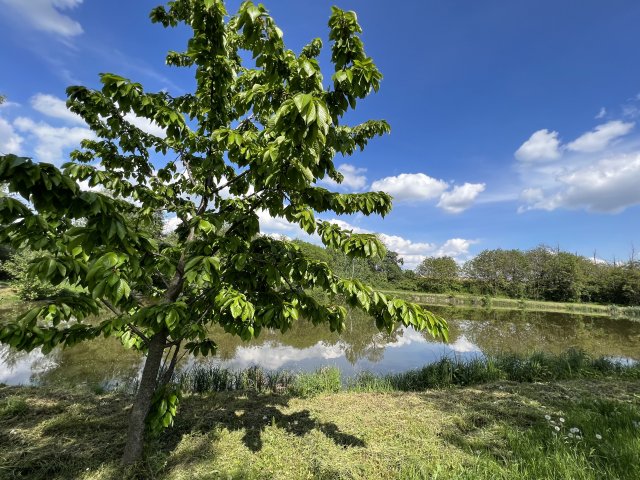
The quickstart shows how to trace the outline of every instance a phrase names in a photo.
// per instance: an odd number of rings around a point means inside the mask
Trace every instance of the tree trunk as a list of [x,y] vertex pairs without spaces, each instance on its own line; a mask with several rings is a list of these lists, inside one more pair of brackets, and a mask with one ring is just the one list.
[[132,464],[140,459],[144,445],[145,421],[150,409],[153,398],[156,388],[157,381],[167,337],[167,333],[156,333],[150,339],[147,358],[143,370],[142,376],[130,416],[129,421],[126,446],[122,458],[122,463],[126,465]]

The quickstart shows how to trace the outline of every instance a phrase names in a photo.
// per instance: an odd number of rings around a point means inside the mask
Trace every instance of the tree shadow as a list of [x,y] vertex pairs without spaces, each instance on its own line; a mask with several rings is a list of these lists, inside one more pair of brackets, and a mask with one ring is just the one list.
[[[259,394],[252,392],[227,392],[204,396],[195,396],[184,400],[173,432],[167,432],[163,443],[163,451],[173,451],[184,433],[208,433],[220,427],[229,431],[243,431],[242,443],[254,453],[260,451],[263,446],[262,433],[267,426],[275,426],[293,435],[304,436],[317,429],[337,445],[344,447],[367,447],[362,439],[340,430],[338,426],[330,422],[321,422],[314,418],[308,409],[285,414],[282,410],[288,408],[291,397],[283,394]],[[198,412],[198,417],[194,417],[194,412]]]

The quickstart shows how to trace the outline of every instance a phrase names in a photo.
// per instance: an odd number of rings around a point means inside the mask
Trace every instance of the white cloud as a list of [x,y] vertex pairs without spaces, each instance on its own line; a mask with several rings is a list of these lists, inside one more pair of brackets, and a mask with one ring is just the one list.
[[450,213],[459,213],[465,210],[471,206],[479,194],[485,190],[486,186],[484,183],[472,184],[474,183],[464,183],[463,185],[454,187],[451,191],[444,192],[441,196],[438,206]]
[[78,127],[54,127],[44,122],[35,123],[32,119],[24,117],[18,117],[14,122],[15,128],[27,136],[33,137],[35,142],[35,146],[33,150],[36,160],[53,163],[61,163],[64,151],[70,149],[79,147],[81,140],[88,138],[95,138],[94,134],[88,128]]
[[449,256],[459,260],[469,255],[469,250],[471,246],[477,242],[477,240],[473,240],[457,238],[453,238],[448,240],[437,249],[433,256]]
[[83,32],[82,25],[70,17],[61,13],[61,11],[70,10],[79,6],[84,0],[0,0],[0,4],[3,4],[23,19],[27,21],[32,27],[43,32],[52,33],[67,38],[79,35]]
[[68,109],[64,100],[49,94],[38,93],[32,97],[30,101],[32,108],[41,113],[50,117],[57,118],[69,123],[86,126],[86,124],[82,118]]
[[[398,252],[399,257],[403,259],[405,268],[413,269],[421,263],[426,257],[431,256],[439,257],[444,256],[450,256],[460,260],[465,259],[469,254],[469,248],[477,241],[457,238],[450,239],[439,245],[435,243],[423,242],[415,242],[397,235],[390,235],[383,233],[378,233],[378,236],[390,251]],[[343,229],[351,230],[355,233],[373,233],[371,231],[354,226],[342,220],[334,219],[329,221],[338,225]]]
[[349,189],[353,191],[358,191],[363,189],[367,183],[367,179],[364,174],[367,170],[364,168],[358,168],[353,165],[344,163],[338,166],[337,170],[344,176],[343,183],[339,184],[330,178],[325,178],[320,182],[335,187]]
[[167,218],[164,219],[163,228],[163,232],[165,235],[170,233],[176,230],[177,227],[182,223],[181,219],[174,215],[174,216]]
[[136,115],[131,112],[124,116],[124,119],[146,133],[162,138],[166,137],[166,133],[165,129],[154,122],[145,118]]
[[6,100],[4,102],[0,103],[0,109],[6,109],[14,107],[19,107],[20,105],[19,103]]
[[521,145],[515,153],[515,157],[522,162],[543,161],[553,160],[559,158],[561,154],[560,149],[560,141],[558,137],[558,132],[541,129],[532,134],[530,138]]
[[376,181],[371,185],[371,189],[375,191],[383,191],[393,196],[396,201],[421,201],[436,198],[446,191],[449,185],[442,180],[435,179],[422,173],[410,174],[404,173],[397,176],[386,177]]
[[272,217],[267,210],[258,210],[257,212],[260,224],[261,232],[271,234],[282,234],[288,236],[295,233],[303,232],[298,225],[287,221],[286,219],[278,217]]
[[1,117],[0,118],[0,153],[5,154],[13,153],[14,154],[22,154],[22,150],[21,146],[23,141],[23,137],[17,133],[12,125],[8,121]]
[[557,182],[553,187],[545,189],[533,188],[524,191],[522,197],[526,204],[521,210],[541,209],[550,211],[558,208],[581,209],[598,212],[617,213],[630,206],[640,204],[640,151],[632,154],[622,154],[606,158],[583,167],[576,167],[557,177]]
[[611,142],[620,137],[628,134],[635,125],[631,122],[627,123],[618,120],[614,120],[597,126],[592,131],[585,133],[572,142],[567,145],[568,150],[579,152],[595,152],[604,150]]
[[607,113],[607,111],[605,107],[601,107],[600,111],[599,112],[594,118],[597,119],[601,119],[605,117]]

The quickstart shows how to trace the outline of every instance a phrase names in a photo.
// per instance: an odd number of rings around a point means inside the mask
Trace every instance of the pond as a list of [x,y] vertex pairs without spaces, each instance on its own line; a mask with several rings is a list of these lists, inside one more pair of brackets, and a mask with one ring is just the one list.
[[[640,322],[627,320],[556,313],[499,310],[459,309],[448,307],[428,307],[449,320],[451,340],[446,344],[435,340],[427,334],[407,328],[398,328],[392,334],[380,333],[370,318],[356,311],[351,311],[345,333],[330,333],[327,328],[299,320],[287,334],[265,330],[259,338],[247,343],[216,328],[212,329],[211,336],[219,343],[216,357],[206,359],[185,357],[179,368],[185,369],[199,361],[234,369],[242,369],[255,365],[272,370],[309,371],[327,365],[339,367],[346,377],[362,371],[381,373],[401,372],[428,364],[446,356],[467,359],[492,353],[513,352],[526,354],[536,351],[560,353],[572,347],[581,349],[594,356],[606,356],[624,361],[640,361]],[[76,385],[82,383],[109,388],[135,379],[140,371],[143,359],[138,353],[123,348],[115,338],[96,340],[65,349],[58,349],[45,356],[38,351],[29,353],[17,352],[4,345],[0,347],[0,383],[15,385]],[[14,314],[12,309],[0,309],[0,320]]]

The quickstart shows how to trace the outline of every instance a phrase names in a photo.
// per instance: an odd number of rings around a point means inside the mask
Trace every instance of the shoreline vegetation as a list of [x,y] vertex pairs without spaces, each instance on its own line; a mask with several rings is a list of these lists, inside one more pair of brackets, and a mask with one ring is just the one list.
[[124,441],[121,434],[132,398],[127,392],[94,392],[81,387],[70,389],[0,386],[0,474],[1,478],[60,479],[207,479],[310,478],[353,479],[379,478],[384,479],[508,479],[512,478],[631,479],[640,476],[640,364],[625,365],[603,358],[593,358],[572,349],[561,355],[499,356],[492,359],[461,361],[446,359],[418,370],[385,376],[366,374],[343,380],[338,369],[326,368],[312,373],[278,376],[286,385],[280,388],[259,369],[239,372],[197,368],[179,379],[185,388],[175,426],[148,442],[145,460],[130,470],[121,470],[118,459]]
[[640,307],[629,306],[603,305],[592,303],[557,302],[523,299],[517,299],[456,293],[430,293],[401,290],[383,290],[383,293],[430,306],[451,306],[461,308],[477,308],[503,310],[519,310],[562,313],[627,319],[632,320],[640,320]]
[[[592,303],[557,302],[523,299],[515,299],[502,297],[484,296],[460,293],[429,293],[405,290],[379,289],[383,293],[427,306],[438,306],[462,308],[494,310],[522,310],[534,312],[550,312],[605,317],[609,317],[615,319],[640,320],[640,307],[611,305],[604,305]],[[5,282],[0,282],[0,307],[16,304],[22,302],[15,289]]]

